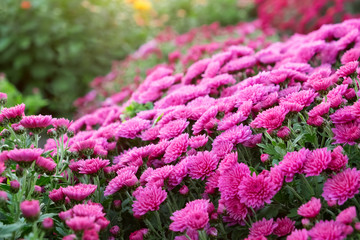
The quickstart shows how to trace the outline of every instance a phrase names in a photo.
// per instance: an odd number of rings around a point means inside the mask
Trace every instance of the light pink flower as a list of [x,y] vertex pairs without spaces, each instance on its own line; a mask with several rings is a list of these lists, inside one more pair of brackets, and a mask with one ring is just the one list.
[[360,182],[360,175],[359,171],[355,168],[351,169],[352,168],[348,168],[340,173],[339,173],[331,178],[327,179],[327,180],[324,184],[323,191],[322,195],[326,201],[336,201],[339,205],[343,205],[348,199],[352,198],[359,192]]
[[57,165],[52,158],[46,158],[39,156],[36,160],[36,166],[40,168],[42,170],[49,173],[55,172],[54,171]]
[[94,224],[95,218],[96,217],[90,217],[86,216],[88,217],[74,217],[67,220],[66,221],[66,225],[74,231],[76,232],[81,231],[82,231],[89,229],[93,229],[95,226],[95,222]]
[[147,187],[138,192],[137,196],[136,194],[136,199],[132,205],[135,218],[136,217],[140,217],[144,215],[149,211],[155,211],[159,210],[161,203],[165,201],[167,195],[166,191],[156,187]]
[[79,204],[75,205],[72,209],[72,212],[73,216],[92,216],[96,218],[104,217],[105,215],[105,213],[103,213],[103,208],[101,204],[91,204],[87,203],[89,204]]
[[300,206],[297,212],[300,216],[307,218],[312,218],[316,217],[319,213],[321,209],[321,200],[314,197],[312,197],[310,201]]

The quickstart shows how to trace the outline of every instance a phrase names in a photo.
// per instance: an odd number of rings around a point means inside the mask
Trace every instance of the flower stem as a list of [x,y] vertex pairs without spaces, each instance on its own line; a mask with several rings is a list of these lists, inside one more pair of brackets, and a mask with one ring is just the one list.
[[315,196],[315,194],[314,190],[310,184],[307,180],[305,176],[302,174],[300,174],[300,176],[303,181],[309,190],[312,196]]
[[304,200],[295,190],[295,189],[288,185],[284,186],[289,189],[301,202],[304,202]]

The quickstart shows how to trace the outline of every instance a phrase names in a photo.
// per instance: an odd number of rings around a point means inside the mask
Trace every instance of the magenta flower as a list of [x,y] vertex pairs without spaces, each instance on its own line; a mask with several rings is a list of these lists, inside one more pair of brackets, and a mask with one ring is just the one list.
[[189,123],[186,119],[179,119],[177,120],[171,121],[162,127],[159,131],[159,138],[162,139],[170,139],[178,136],[185,130]]
[[351,206],[340,212],[336,218],[336,221],[345,224],[351,224],[357,216],[356,209],[354,206]]
[[194,179],[202,179],[202,181],[205,177],[210,175],[217,167],[219,160],[219,158],[215,155],[210,152],[206,151],[202,152],[198,152],[196,156],[189,162],[188,166],[189,172],[189,176]]
[[285,236],[291,233],[295,228],[295,221],[293,221],[287,217],[283,217],[285,218],[279,218],[274,222],[278,225],[277,226],[274,230],[273,233],[279,237]]
[[310,151],[304,148],[296,152],[288,152],[284,157],[282,161],[280,162],[279,167],[284,173],[286,178],[286,182],[290,182],[292,181],[295,174],[300,173],[301,173],[302,169],[303,169],[304,163],[307,159],[307,155],[310,154]]
[[39,216],[40,212],[40,205],[38,200],[24,200],[20,205],[20,209],[24,217],[28,219],[35,219]]
[[54,224],[54,222],[52,218],[48,217],[49,218],[45,218],[42,223],[42,227],[45,229],[49,229],[53,228]]
[[9,119],[11,123],[15,123],[20,121],[23,116],[24,116],[25,104],[22,103],[22,104],[14,106],[15,107],[7,108],[3,108],[1,112],[3,116],[4,116],[8,119]]
[[312,197],[310,201],[300,206],[297,212],[300,216],[307,218],[315,218],[319,213],[321,209],[321,200],[314,197]]
[[107,186],[104,192],[104,196],[108,196],[113,194],[117,192],[123,188],[123,187],[127,187],[134,186],[138,181],[137,177],[135,176],[135,172],[132,170],[128,168],[126,168],[118,171],[118,176],[111,180]]
[[346,225],[342,224],[342,223],[331,220],[332,221],[321,221],[315,224],[315,225],[308,233],[309,237],[311,237],[311,239],[318,240],[334,239],[339,240],[346,239],[346,232],[345,234],[346,229]]
[[336,74],[340,77],[344,77],[349,76],[355,72],[359,64],[359,62],[357,61],[351,61],[340,67],[336,72]]
[[66,225],[74,231],[76,232],[81,231],[82,231],[89,229],[93,229],[95,226],[95,222],[94,224],[95,218],[96,217],[91,217],[85,216],[87,217],[76,217],[66,220]]
[[133,208],[134,216],[138,218],[144,215],[149,211],[155,211],[159,210],[161,203],[165,201],[167,195],[166,191],[156,187],[147,187],[145,188],[140,190],[136,195],[136,199],[133,204],[132,206]]
[[81,183],[74,186],[69,186],[65,188],[62,188],[62,192],[63,192],[65,196],[67,196],[70,200],[81,201],[85,199],[89,196],[94,193],[97,187],[96,185],[88,184],[83,184]]
[[343,148],[340,146],[338,146],[332,151],[331,156],[331,160],[329,164],[328,163],[328,168],[334,171],[339,171],[345,168],[347,163],[348,163],[348,157],[341,152],[343,152]]
[[194,136],[189,139],[189,146],[195,149],[198,148],[205,146],[208,141],[208,135],[207,137],[204,133],[203,135]]
[[170,163],[174,161],[179,157],[180,157],[182,153],[186,151],[188,145],[188,141],[189,135],[187,134],[183,134],[173,139],[170,144],[166,149],[164,156],[164,162],[166,163]]
[[98,158],[94,158],[92,159],[88,159],[82,162],[82,163],[79,168],[79,173],[84,174],[98,174],[99,171],[110,164],[109,160],[105,160]]
[[150,231],[146,228],[142,228],[142,229],[132,232],[129,237],[129,240],[143,240],[144,236]]
[[307,159],[304,164],[304,169],[303,171],[306,175],[306,177],[313,176],[317,176],[328,167],[328,165],[331,161],[331,152],[326,149],[328,148],[323,148],[319,149],[316,149],[311,152],[307,157]]
[[271,235],[278,225],[276,222],[274,223],[273,219],[268,220],[264,218],[263,219],[256,222],[251,225],[249,236],[252,237],[267,236]]
[[20,122],[21,125],[26,128],[35,133],[40,133],[42,130],[50,125],[52,121],[52,117],[49,115],[44,115],[46,116],[41,115],[37,115],[35,116],[25,116]]
[[359,172],[356,168],[350,169],[352,168],[348,168],[340,173],[339,173],[331,178],[327,179],[327,180],[324,184],[323,191],[322,195],[326,201],[336,201],[339,205],[343,205],[347,200],[352,198],[359,192],[360,182],[360,176]]
[[287,238],[287,240],[308,240],[308,233],[306,229],[302,229],[300,230],[294,230]]
[[6,201],[10,200],[8,198],[8,196],[7,192],[3,191],[0,190],[0,202]]
[[91,204],[87,203],[89,204],[79,204],[75,205],[72,209],[72,212],[73,216],[78,216],[82,217],[87,216],[92,216],[96,218],[104,217],[105,215],[105,213],[103,213],[103,208],[101,204]]
[[256,176],[253,172],[253,176],[245,176],[241,182],[238,188],[238,195],[242,203],[249,207],[256,208],[264,206],[265,203],[271,203],[272,197],[276,194],[275,187],[271,180],[263,175]]
[[42,171],[49,173],[53,173],[57,165],[54,161],[54,160],[50,158],[46,158],[39,156],[36,160],[36,167],[37,167]]
[[275,106],[277,107],[271,108],[262,112],[251,122],[250,126],[253,128],[264,128],[269,130],[273,130],[279,128],[282,124],[284,120],[286,115],[286,114],[290,111],[285,108],[281,106]]
[[335,140],[334,144],[339,144],[346,143],[344,144],[354,145],[359,138],[360,140],[360,122],[356,121],[355,121],[343,124],[336,124],[335,128],[332,129],[334,135],[333,139]]
[[43,152],[43,149],[38,149],[34,148],[36,149],[14,149],[8,152],[8,158],[16,162],[25,166],[30,166],[30,165],[32,162],[37,160]]
[[58,202],[64,200],[64,196],[65,197],[63,192],[62,191],[62,187],[58,188],[60,189],[54,189],[48,193],[50,194],[48,195],[50,199],[54,202]]

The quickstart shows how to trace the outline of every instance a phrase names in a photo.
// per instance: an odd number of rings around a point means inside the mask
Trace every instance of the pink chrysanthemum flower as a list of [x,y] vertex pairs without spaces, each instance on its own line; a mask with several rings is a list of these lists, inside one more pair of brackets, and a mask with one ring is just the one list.
[[312,118],[318,116],[322,116],[328,113],[330,109],[330,103],[328,102],[323,102],[318,105],[316,105],[313,109],[308,112],[308,116]]
[[26,105],[22,103],[22,104],[14,106],[15,107],[7,108],[3,108],[1,112],[3,116],[4,116],[8,119],[9,119],[11,123],[19,122],[24,115],[25,106]]
[[302,229],[300,230],[294,230],[287,238],[287,240],[308,240],[308,233],[306,229]]
[[356,217],[357,217],[356,208],[353,206],[347,208],[346,209],[339,213],[337,217],[336,216],[336,221],[345,224],[351,224]]
[[101,204],[77,204],[79,205],[75,205],[72,209],[72,212],[73,216],[92,216],[96,218],[104,217],[105,215],[105,213],[103,213],[103,208]]
[[319,149],[316,149],[311,152],[307,157],[307,159],[305,163],[304,164],[304,169],[303,171],[306,175],[306,177],[312,176],[316,176],[320,175],[321,172],[327,168],[331,160],[331,152],[326,149],[328,148],[323,148]]
[[264,206],[265,203],[270,203],[272,198],[276,193],[274,184],[268,178],[263,175],[257,175],[253,174],[252,176],[245,176],[241,182],[238,188],[238,194],[240,201],[249,207],[256,208]]
[[334,134],[333,140],[334,139],[335,140],[334,144],[339,144],[346,143],[344,144],[354,145],[359,138],[360,140],[360,122],[356,121],[355,121],[344,124],[337,124],[332,130]]
[[185,130],[189,123],[186,119],[179,119],[177,120],[171,121],[162,127],[159,131],[159,138],[162,139],[170,139],[178,136]]
[[72,149],[74,151],[76,151],[84,154],[85,155],[92,155],[94,153],[94,149],[96,144],[96,140],[92,139],[88,139],[86,140],[78,141],[73,144]]
[[141,229],[131,233],[129,237],[129,240],[143,240],[144,236],[150,231],[146,228],[142,228],[144,229]]
[[340,67],[336,72],[336,74],[340,77],[345,77],[350,75],[353,74],[356,70],[359,64],[359,62],[357,61],[351,61]]
[[278,218],[275,223],[277,224],[277,226],[274,230],[273,233],[279,237],[285,236],[289,234],[294,230],[295,226],[295,221],[293,221],[287,217],[283,217],[285,218]]
[[205,227],[209,220],[209,213],[213,212],[214,208],[213,204],[208,201],[210,200],[200,199],[196,200],[186,203],[185,208],[174,212],[170,219],[173,221],[168,228],[172,231],[182,232],[188,229],[201,229]]
[[331,160],[329,164],[328,163],[328,168],[334,171],[339,171],[343,169],[346,165],[348,162],[348,157],[341,152],[343,152],[343,148],[340,146],[338,146],[332,151],[331,156]]
[[136,117],[121,123],[119,127],[117,128],[116,133],[115,135],[118,137],[134,139],[135,138],[139,135],[141,131],[145,130],[151,127],[150,121],[149,120],[145,120]]
[[94,193],[97,187],[96,185],[88,184],[83,184],[81,183],[74,186],[69,186],[65,188],[62,189],[63,192],[65,196],[67,196],[70,200],[81,201],[85,199],[89,196]]
[[307,218],[312,218],[316,217],[319,213],[321,209],[321,203],[320,199],[313,197],[310,201],[300,206],[297,212],[300,216]]
[[321,221],[315,224],[315,225],[308,233],[309,237],[314,240],[321,240],[334,239],[339,240],[346,239],[346,232],[345,234],[346,229],[346,225],[342,224],[342,223],[331,220],[332,221]]
[[164,156],[164,161],[166,164],[170,163],[174,161],[179,157],[180,157],[182,153],[186,151],[188,145],[188,141],[189,135],[187,134],[183,134],[173,139],[170,144],[166,149]]
[[263,162],[267,162],[269,159],[270,155],[268,154],[263,154],[260,156],[260,160]]
[[39,156],[36,160],[36,167],[37,167],[43,171],[47,172],[48,173],[53,173],[57,165],[52,158],[46,158]]
[[283,121],[284,121],[286,115],[289,111],[285,108],[281,106],[277,106],[273,108],[271,108],[262,112],[251,122],[250,126],[253,128],[264,128],[269,130],[273,130],[281,126]]
[[134,186],[138,181],[137,177],[135,175],[136,172],[134,171],[130,168],[124,168],[126,169],[121,169],[117,172],[118,176],[111,180],[107,186],[104,192],[104,196],[108,196],[113,194],[117,192],[122,188],[126,186],[127,187]]
[[8,201],[9,200],[7,192],[3,191],[0,190],[0,202]]
[[136,195],[136,199],[132,205],[135,218],[136,217],[140,217],[144,215],[149,211],[155,211],[159,210],[161,203],[165,201],[167,195],[166,191],[161,189],[162,188],[151,187],[147,187],[143,189]]
[[79,173],[84,174],[96,174],[102,169],[110,164],[109,160],[105,160],[98,158],[94,158],[92,159],[88,159],[83,162],[79,168]]
[[238,222],[240,222],[245,219],[248,213],[248,209],[245,204],[241,203],[239,198],[236,196],[232,197],[234,198],[224,199],[223,201],[226,211],[232,219]]
[[264,218],[263,219],[256,222],[252,224],[249,235],[250,237],[267,236],[271,235],[272,234],[274,230],[278,225],[277,223],[274,223],[273,219],[268,220]]
[[289,152],[284,156],[283,160],[279,163],[279,168],[284,172],[286,179],[285,177],[286,182],[291,182],[293,179],[294,175],[301,172],[305,161],[306,161],[307,157],[307,156],[310,152],[310,151],[304,148],[296,152]]
[[40,205],[38,200],[24,200],[20,205],[20,209],[22,213],[25,218],[36,218],[39,216],[40,212]]
[[360,182],[360,175],[359,171],[355,168],[352,169],[348,168],[340,173],[339,173],[331,178],[327,179],[327,180],[324,184],[323,191],[322,195],[326,201],[336,201],[339,205],[343,205],[348,199],[352,198],[359,192]]
[[72,121],[67,120],[69,119],[61,118],[57,118],[59,119],[54,118],[52,121],[52,124],[55,129],[56,127],[56,131],[60,134],[65,134],[68,129],[72,123]]
[[95,226],[95,222],[94,224],[95,218],[96,217],[91,217],[85,216],[87,217],[74,217],[70,219],[66,220],[66,225],[74,231],[76,232],[83,231],[89,229],[93,229]]
[[42,227],[45,229],[52,229],[54,225],[54,222],[52,218],[48,217],[49,218],[45,218],[42,223]]
[[204,135],[200,135],[191,137],[189,140],[189,146],[195,149],[198,148],[205,146],[208,141],[208,135],[207,137],[204,133]]
[[217,167],[219,160],[219,158],[215,155],[207,151],[203,152],[198,152],[197,154],[189,164],[188,166],[189,172],[189,176],[194,179],[202,179],[202,181],[205,177],[210,175]]
[[14,149],[10,151],[9,151],[7,155],[9,159],[10,159],[20,164],[23,164],[30,165],[32,162],[37,160],[43,152],[43,149]]
[[287,126],[284,126],[282,127],[278,130],[277,135],[278,137],[284,139],[288,137],[291,131],[290,130]]
[[25,116],[20,122],[21,125],[26,128],[35,133],[38,133],[42,131],[42,130],[50,125],[52,121],[52,117],[49,115],[44,115],[46,116],[41,115],[38,115],[34,116]]
[[54,202],[58,202],[64,200],[64,196],[65,198],[63,191],[62,192],[62,187],[58,188],[60,189],[54,189],[48,193],[50,194],[48,195],[50,199]]

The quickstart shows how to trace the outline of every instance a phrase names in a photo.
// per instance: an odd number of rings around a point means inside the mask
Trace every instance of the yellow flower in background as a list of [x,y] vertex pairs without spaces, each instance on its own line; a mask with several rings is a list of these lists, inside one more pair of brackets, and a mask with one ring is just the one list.
[[134,9],[140,11],[144,11],[144,12],[148,11],[152,9],[152,5],[150,1],[148,0],[135,0],[135,2],[133,4]]

